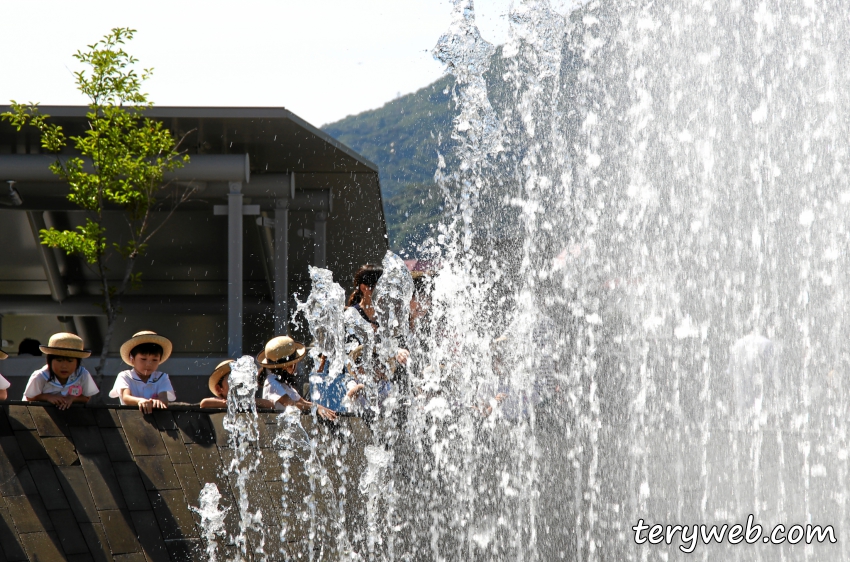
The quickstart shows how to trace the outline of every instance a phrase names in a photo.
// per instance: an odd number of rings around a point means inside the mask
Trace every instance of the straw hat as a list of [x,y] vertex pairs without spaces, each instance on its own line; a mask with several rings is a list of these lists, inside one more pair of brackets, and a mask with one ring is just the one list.
[[264,350],[256,357],[261,367],[272,369],[281,369],[301,361],[306,355],[306,349],[304,345],[295,341],[290,336],[279,336],[270,340],[265,346]]
[[83,340],[77,335],[65,332],[54,334],[51,336],[47,345],[40,345],[39,348],[45,355],[49,355],[76,358],[88,358],[91,354],[91,350],[85,350]]
[[166,338],[151,331],[141,331],[134,334],[132,338],[123,343],[120,349],[120,356],[125,363],[132,366],[130,358],[130,352],[137,346],[146,343],[154,343],[159,345],[163,348],[163,352],[160,363],[164,363],[170,356],[172,351],[172,342]]
[[231,364],[236,361],[233,359],[228,359],[219,363],[209,378],[208,386],[211,393],[219,398],[223,398],[216,391],[216,387],[218,383],[223,377],[231,372]]

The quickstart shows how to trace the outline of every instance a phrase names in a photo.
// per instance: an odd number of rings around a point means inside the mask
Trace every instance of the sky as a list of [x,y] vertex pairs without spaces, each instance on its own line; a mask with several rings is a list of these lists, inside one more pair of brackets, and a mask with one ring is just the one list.
[[[452,6],[449,0],[243,0],[235,2],[173,0],[136,2],[83,0],[37,1],[8,3],[4,7],[4,54],[0,59],[0,105],[12,100],[50,105],[86,104],[85,98],[76,91],[72,72],[80,68],[72,54],[103,37],[113,27],[131,27],[138,31],[126,49],[146,68],[155,68],[144,89],[154,103],[161,106],[252,106],[285,107],[318,127],[375,107],[425,86],[442,76],[443,66],[430,55],[440,35],[449,28]],[[510,0],[479,0],[475,2],[478,26],[485,39],[497,45],[507,40]]]

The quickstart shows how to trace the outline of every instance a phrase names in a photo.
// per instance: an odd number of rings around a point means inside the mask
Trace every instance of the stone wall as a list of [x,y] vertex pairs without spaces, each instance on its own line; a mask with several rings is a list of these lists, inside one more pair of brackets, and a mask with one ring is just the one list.
[[[226,520],[229,535],[239,530],[236,478],[226,470],[233,456],[222,423],[226,413],[179,406],[147,415],[128,407],[74,407],[64,412],[48,406],[11,402],[0,405],[0,561],[36,560],[153,561],[207,559],[198,515],[189,508],[197,505],[200,491],[206,482],[216,483],[223,497],[221,504],[229,509]],[[329,560],[336,534],[333,528],[313,528],[315,539],[311,543],[309,510],[321,511],[321,525],[361,525],[364,502],[358,495],[357,480],[363,467],[362,444],[369,436],[369,428],[358,418],[344,418],[336,424],[313,423],[311,416],[301,416],[297,432],[304,440],[287,439],[293,428],[278,425],[278,414],[267,412],[259,414],[260,447],[250,449],[250,458],[259,459],[259,469],[248,479],[247,494],[251,511],[262,510],[262,533],[248,533],[249,548],[255,549],[262,539],[270,559],[301,558],[312,548]],[[220,539],[219,559],[231,558],[234,546]],[[310,453],[307,435],[323,442],[319,452]],[[288,452],[289,478],[283,478],[282,450]],[[303,501],[310,494],[312,481],[314,501]],[[345,463],[335,461],[344,454]]]

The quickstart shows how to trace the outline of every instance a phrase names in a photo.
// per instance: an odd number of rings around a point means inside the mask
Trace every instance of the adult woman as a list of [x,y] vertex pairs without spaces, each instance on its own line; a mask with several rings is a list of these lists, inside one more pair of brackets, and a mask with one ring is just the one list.
[[374,289],[384,270],[380,266],[373,264],[366,264],[358,269],[355,273],[354,278],[354,290],[349,297],[347,306],[356,309],[361,315],[366,320],[376,328],[378,323],[374,320],[375,312],[372,302],[372,297]]

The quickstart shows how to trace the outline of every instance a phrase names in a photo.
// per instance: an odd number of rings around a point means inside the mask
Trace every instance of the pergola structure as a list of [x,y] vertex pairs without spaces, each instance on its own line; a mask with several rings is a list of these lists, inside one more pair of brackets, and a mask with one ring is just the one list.
[[[305,329],[292,325],[295,294],[304,299],[309,288],[308,265],[326,267],[337,273],[337,281],[347,288],[353,270],[362,263],[379,261],[388,248],[377,166],[284,108],[155,107],[146,114],[165,123],[177,139],[188,133],[182,146],[190,156],[190,163],[169,178],[181,185],[193,185],[197,191],[158,232],[137,268],[142,274],[142,287],[122,298],[123,315],[110,346],[112,354],[135,330],[152,329],[173,339],[176,357],[218,357],[254,353],[270,335]],[[85,214],[67,201],[67,188],[47,168],[56,156],[42,153],[37,129],[16,131],[7,123],[0,123],[0,306],[2,339],[14,342],[40,331],[65,329],[79,333],[93,349],[98,351],[105,323],[96,275],[79,259],[39,244],[38,231],[46,227],[72,228],[84,222]],[[82,133],[86,127],[85,107],[41,107],[69,135]],[[117,212],[106,212],[104,227],[118,234],[128,229]],[[15,354],[16,342],[4,349]]]

